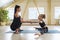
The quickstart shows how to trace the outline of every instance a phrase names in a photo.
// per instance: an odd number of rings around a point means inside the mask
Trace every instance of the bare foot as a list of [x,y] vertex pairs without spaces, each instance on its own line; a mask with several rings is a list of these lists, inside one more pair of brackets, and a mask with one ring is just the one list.
[[16,29],[15,32],[15,34],[19,34],[19,29]]
[[39,33],[34,34],[40,36],[42,34]]
[[15,31],[14,34],[18,34],[20,33]]
[[36,35],[35,39],[40,39],[38,38],[42,35],[39,33],[34,34]]
[[38,27],[33,27],[36,28]]

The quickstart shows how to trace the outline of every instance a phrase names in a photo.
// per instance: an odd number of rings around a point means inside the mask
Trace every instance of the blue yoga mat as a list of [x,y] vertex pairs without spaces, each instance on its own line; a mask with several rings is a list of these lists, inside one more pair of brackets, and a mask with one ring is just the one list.
[[[25,30],[21,31],[18,32],[22,33],[37,33],[39,31],[35,30]],[[56,30],[49,30],[48,33],[60,33],[60,31]],[[14,31],[7,31],[9,32],[5,32],[8,33],[14,33]]]
[[[37,33],[39,31],[35,30],[25,30],[21,31],[18,32],[22,33]],[[16,31],[7,31],[9,32],[5,32],[8,33],[14,33]]]
[[60,33],[60,31],[56,30],[49,30],[48,33]]

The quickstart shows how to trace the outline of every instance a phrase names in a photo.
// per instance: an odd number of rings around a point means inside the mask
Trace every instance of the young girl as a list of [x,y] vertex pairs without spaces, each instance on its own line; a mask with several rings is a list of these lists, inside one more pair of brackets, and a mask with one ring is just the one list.
[[39,24],[41,28],[37,28],[35,29],[39,29],[37,30],[41,32],[38,34],[35,35],[40,35],[40,33],[43,34],[43,33],[48,31],[48,27],[47,29],[46,25],[44,21],[45,17],[45,14],[41,14],[38,16]]
[[41,14],[38,16],[39,24],[42,28],[46,26],[45,21],[44,23],[45,15],[46,14]]

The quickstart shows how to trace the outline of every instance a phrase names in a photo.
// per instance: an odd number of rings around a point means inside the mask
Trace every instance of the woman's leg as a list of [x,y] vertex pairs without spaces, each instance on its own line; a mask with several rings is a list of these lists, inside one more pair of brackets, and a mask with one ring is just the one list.
[[21,29],[20,28],[22,24],[21,22],[20,25],[19,24],[15,31],[15,33],[17,33],[18,34]]

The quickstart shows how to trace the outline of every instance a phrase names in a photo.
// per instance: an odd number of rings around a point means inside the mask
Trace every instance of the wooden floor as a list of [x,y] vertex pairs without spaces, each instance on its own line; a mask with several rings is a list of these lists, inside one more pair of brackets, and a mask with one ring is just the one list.
[[[0,40],[60,40],[60,33],[52,33],[54,34],[50,33],[52,34],[46,33],[40,36],[36,35],[34,34],[36,33],[21,33],[17,34],[11,33],[7,33],[5,32],[11,31],[9,27],[10,26],[0,26]],[[34,27],[40,27],[38,26],[22,26],[21,29],[26,30],[35,30]],[[49,30],[59,30],[60,32],[60,26],[48,26]]]

